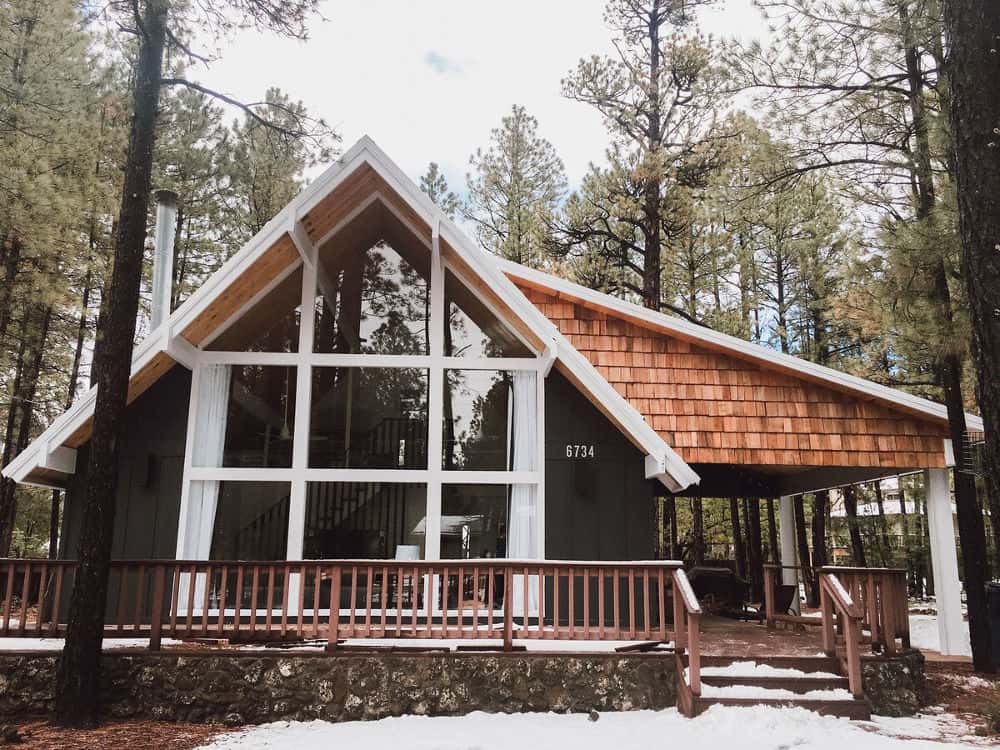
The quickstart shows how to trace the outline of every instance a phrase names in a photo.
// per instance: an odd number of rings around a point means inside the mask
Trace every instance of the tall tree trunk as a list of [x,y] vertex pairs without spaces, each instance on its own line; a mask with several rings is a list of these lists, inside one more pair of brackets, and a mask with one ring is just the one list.
[[[996,303],[983,310],[979,304],[990,299],[999,302],[1000,263],[996,262],[997,195],[976,198],[998,182],[994,109],[979,110],[981,98],[993,98],[995,83],[987,84],[991,50],[997,48],[996,29],[989,26],[998,17],[995,5],[989,15],[982,0],[953,0],[945,5],[949,30],[969,33],[951,40],[962,48],[955,57],[957,76],[947,69],[941,74],[951,92],[956,165],[959,147],[964,155],[963,166],[957,167],[960,190],[960,214],[980,204],[994,211],[965,217],[961,236],[983,240],[987,262],[964,268],[971,294],[972,320],[988,326],[975,325],[973,348],[977,363],[983,355],[994,358],[987,371],[996,374],[1000,352],[1000,317]],[[985,589],[988,570],[984,522],[972,475],[954,471],[954,485],[974,667],[979,671],[993,671]],[[951,345],[954,329],[954,313],[944,256],[939,255],[931,265],[932,299],[941,339],[936,375],[944,393],[952,442],[956,455],[962,456],[966,438],[965,406],[962,391],[962,364],[958,351]],[[909,101],[914,131],[914,160],[918,191],[918,219],[932,223],[936,197],[919,50],[914,40],[906,3],[899,3],[898,11],[905,43]],[[994,380],[980,396],[981,409],[990,409],[995,420],[1000,420],[1000,403],[985,403],[981,396],[1000,395],[1000,385]],[[987,492],[992,513],[1000,513],[1000,499],[995,492]],[[988,349],[981,353],[980,335],[991,326],[993,335],[984,340]],[[986,45],[983,49],[965,49],[965,44],[976,44],[979,39]],[[969,220],[985,222],[982,226],[968,227]],[[997,487],[1000,477],[987,480]],[[979,295],[992,283],[993,291]],[[993,451],[1000,451],[995,437]],[[975,17],[973,25],[964,25]],[[963,75],[973,76],[971,83]]]
[[97,390],[87,472],[88,480],[83,500],[78,569],[70,600],[66,640],[58,668],[55,697],[55,720],[63,726],[90,726],[98,722],[101,647],[114,525],[117,471],[138,307],[144,243],[146,239],[152,165],[168,10],[168,0],[146,0],[143,12],[133,96],[132,119],[124,174],[122,198],[109,295],[104,299],[93,364]]
[[692,534],[691,557],[694,565],[699,566],[704,564],[705,558],[705,545],[704,526],[703,505],[701,497],[692,497],[691,502],[692,523],[691,536]]
[[21,253],[23,245],[21,238],[11,230],[4,239],[2,256],[3,278],[0,282],[0,351],[6,350],[6,338],[14,306],[12,304],[12,296],[20,266]]
[[661,300],[661,182],[658,169],[654,166],[662,145],[662,115],[660,107],[660,93],[661,57],[660,43],[661,8],[665,0],[653,0],[649,10],[647,29],[649,44],[649,90],[647,100],[649,108],[646,126],[648,157],[651,162],[643,191],[643,203],[644,225],[642,229],[644,238],[643,267],[643,303],[647,308],[660,310]]
[[[25,449],[30,441],[38,383],[52,316],[52,306],[33,305],[25,312],[25,317],[30,319],[38,315],[38,321],[29,324],[26,334],[27,343],[23,352],[19,350],[20,364],[15,395],[10,406],[10,410],[17,413],[17,432],[13,439],[13,455],[17,455]],[[16,521],[17,499],[16,485],[10,480],[2,489],[2,499],[0,505],[4,510],[3,532],[5,537],[0,540],[0,544],[5,550],[9,550],[14,526]],[[8,425],[13,424],[12,420],[8,419]]]
[[744,499],[744,512],[748,520],[749,532],[747,542],[749,578],[751,589],[751,597],[754,602],[762,602],[764,577],[761,526],[759,501],[755,499]]
[[933,563],[930,554],[929,527],[927,515],[926,496],[923,501],[918,503],[918,521],[920,529],[922,571],[924,584],[924,595],[932,598],[935,594],[933,571]]
[[[92,219],[90,225],[90,233],[89,242],[90,248],[81,297],[80,312],[73,358],[67,385],[66,409],[70,408],[75,400],[89,317],[89,310],[93,270],[93,260],[97,239],[96,221]],[[60,490],[53,490],[51,494],[49,541],[49,559],[57,559],[61,495]]]
[[881,563],[883,567],[892,567],[891,545],[889,535],[887,518],[885,513],[884,500],[881,485],[881,480],[874,480],[873,485],[878,516],[878,522],[881,545]]
[[674,560],[679,560],[678,547],[676,499],[673,495],[668,495],[665,499],[666,526],[667,542],[667,554],[669,559]]
[[[29,310],[24,310],[18,330],[19,341],[17,354],[14,364],[14,374],[12,386],[9,392],[9,401],[4,434],[4,441],[2,457],[3,465],[7,465],[16,454],[16,439],[15,434],[18,409],[18,401],[21,396],[28,342]],[[0,476],[0,557],[7,557],[9,554],[15,517],[16,482],[9,478]]]
[[[1000,249],[1000,105],[995,88],[1000,77],[1000,6],[993,0],[948,0],[945,4],[945,24],[950,44],[949,75],[951,86],[951,125],[958,192],[959,222],[962,245],[962,263],[972,321],[972,351],[976,372],[977,398],[985,425],[984,477],[988,506],[994,521],[995,540],[1000,525],[996,519],[1000,514]],[[977,543],[977,526],[972,505],[962,501],[958,508],[959,522],[965,568],[975,669],[990,672],[990,642],[985,622],[975,622],[985,614],[985,595],[979,595],[986,576],[985,565],[976,550],[970,564],[966,543]]]
[[747,580],[747,562],[746,551],[744,546],[743,535],[740,524],[740,516],[739,512],[738,501],[734,496],[729,499],[731,525],[733,537],[734,556],[735,558],[737,575],[742,579]]
[[813,574],[811,578],[812,584],[809,597],[809,604],[813,607],[819,607],[819,576],[821,568],[828,564],[826,549],[826,527],[827,507],[829,503],[829,492],[824,490],[813,494],[813,512],[811,524],[812,538],[812,554]]
[[907,511],[905,490],[901,478],[897,478],[899,486],[899,502],[901,545],[903,556],[903,562],[904,568],[907,572],[907,577],[910,583],[910,595],[916,595],[915,587],[917,575],[913,565],[913,559],[910,548],[910,528],[909,515]]
[[780,551],[774,503],[774,498],[766,498],[767,508],[768,535],[769,543],[769,559],[771,564],[780,564]]
[[859,525],[855,487],[850,485],[843,488],[843,496],[852,550],[852,556],[854,565],[862,567],[868,567],[867,559]]
[[803,495],[796,495],[793,500],[796,539],[802,580],[806,583],[807,599],[811,601],[814,597],[813,586],[813,566],[809,549],[804,507],[804,499]]

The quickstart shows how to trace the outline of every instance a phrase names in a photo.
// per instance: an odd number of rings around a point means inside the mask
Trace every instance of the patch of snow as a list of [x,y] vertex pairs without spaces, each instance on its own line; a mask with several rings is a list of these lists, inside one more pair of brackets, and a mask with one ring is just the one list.
[[[0,651],[62,651],[66,639],[60,638],[37,638],[5,637],[0,639]],[[149,638],[104,638],[103,643],[103,650],[110,650],[128,648],[146,648],[149,642]],[[160,641],[162,646],[182,645],[183,641],[165,638]]]
[[702,667],[700,671],[702,676],[751,677],[805,677],[838,678],[837,674],[819,671],[815,672],[805,672],[797,669],[776,667],[767,664],[763,664],[753,661],[737,661],[726,666],[708,667]]
[[944,737],[963,739],[963,743],[974,744],[993,745],[992,739],[980,737],[970,733],[969,727],[961,718],[949,713],[925,713],[912,717],[893,717],[873,716],[871,723],[880,733],[904,739],[923,740],[939,740]]
[[409,716],[366,722],[280,722],[255,727],[214,738],[203,750],[276,750],[283,747],[298,750],[326,750],[338,747],[362,747],[368,750],[468,750],[563,750],[568,747],[577,750],[648,750],[655,747],[736,747],[742,750],[773,750],[777,748],[806,748],[813,750],[936,750],[962,745],[941,743],[940,739],[966,739],[964,735],[941,734],[946,725],[923,717],[907,721],[906,727],[878,722],[866,723],[815,714],[800,708],[744,707],[713,707],[695,719],[686,719],[674,709],[600,714],[598,721],[589,721],[587,714],[488,714],[480,712],[458,717],[432,717]]
[[[910,613],[909,618],[911,646],[917,649],[940,652],[940,643],[937,616],[926,614],[914,614]],[[971,643],[968,628],[963,626],[962,630],[963,646],[961,653],[967,656],[971,656]]]

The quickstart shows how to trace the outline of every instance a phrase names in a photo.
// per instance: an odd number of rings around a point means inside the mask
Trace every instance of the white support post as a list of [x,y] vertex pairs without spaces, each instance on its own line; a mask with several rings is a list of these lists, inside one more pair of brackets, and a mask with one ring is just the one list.
[[798,566],[793,496],[781,496],[779,500],[780,563],[783,566],[793,566],[782,568],[782,584],[787,585],[794,585],[796,589],[796,595],[793,599],[793,608],[796,614],[800,614],[800,599],[798,593],[799,580],[798,571],[794,566]]
[[925,479],[927,495],[927,512],[940,644],[940,652],[944,655],[960,655],[968,653],[968,629],[964,621],[961,610],[960,586],[955,533],[948,473],[947,469],[930,469],[925,472]]
[[546,373],[539,371],[536,377],[537,395],[537,413],[536,417],[537,425],[537,447],[536,470],[539,478],[536,487],[535,501],[536,505],[536,526],[537,558],[541,560],[546,559],[545,542],[545,515],[546,511],[545,498],[545,393]]

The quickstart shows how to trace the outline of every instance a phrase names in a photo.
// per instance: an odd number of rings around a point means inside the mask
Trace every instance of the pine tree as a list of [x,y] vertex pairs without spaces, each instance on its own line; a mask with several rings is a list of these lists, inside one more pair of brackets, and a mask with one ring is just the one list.
[[[160,95],[164,85],[180,85],[204,91],[204,87],[181,77],[163,77],[164,51],[169,45],[190,56],[191,50],[182,40],[184,29],[208,26],[224,32],[243,24],[270,29],[288,36],[304,37],[306,20],[316,8],[316,0],[296,0],[278,5],[262,0],[209,3],[189,6],[165,0],[147,0],[129,5],[118,28],[136,36],[138,48],[131,91],[132,121],[124,166],[121,204],[118,214],[114,259],[99,322],[92,374],[97,390],[87,469],[88,482],[83,500],[79,565],[70,599],[66,642],[58,667],[55,701],[56,721],[67,726],[91,725],[97,722],[101,648],[117,485],[117,468],[120,443],[119,426],[123,424],[137,316]],[[262,117],[252,106],[243,108],[250,116]]]
[[454,219],[461,208],[461,200],[449,187],[446,179],[436,162],[430,162],[427,171],[420,177],[420,187],[423,191],[444,213],[449,218]]
[[686,230],[690,197],[683,191],[702,183],[715,158],[706,138],[718,103],[710,43],[692,31],[695,11],[708,0],[612,0],[606,5],[605,20],[612,32],[617,57],[593,57],[581,60],[573,73],[562,82],[566,97],[591,105],[601,112],[613,142],[606,155],[609,167],[591,167],[564,225],[567,245],[602,250],[626,273],[619,283],[652,309],[670,309],[687,317],[683,308],[667,305],[662,294],[662,255],[668,243]]
[[[1000,77],[1000,8],[989,0],[944,0],[945,18],[950,50],[948,63],[951,79],[950,118],[957,186],[963,272],[970,309],[978,402],[982,411],[986,431],[983,462],[984,480],[996,544],[1000,544],[1000,106],[996,94],[996,84]],[[977,669],[986,662],[981,658],[976,658]]]
[[477,237],[486,249],[506,259],[534,267],[542,266],[549,251],[551,228],[566,186],[563,163],[550,143],[538,134],[538,122],[523,107],[515,105],[499,127],[491,132],[490,146],[485,150],[479,148],[470,159],[470,172],[467,177],[469,197],[465,210],[466,217],[474,224]]

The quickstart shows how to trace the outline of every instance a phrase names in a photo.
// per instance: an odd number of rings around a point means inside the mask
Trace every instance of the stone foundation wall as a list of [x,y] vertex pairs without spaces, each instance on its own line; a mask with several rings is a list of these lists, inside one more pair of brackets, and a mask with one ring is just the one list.
[[[332,656],[308,653],[206,652],[118,653],[106,653],[103,658],[102,701],[109,716],[236,724],[286,720],[326,719],[331,721],[373,719],[404,714],[449,715],[479,710],[492,712],[621,710],[666,708],[676,703],[675,661],[672,655],[638,654],[549,655],[539,654],[357,654]],[[0,654],[0,717],[46,713],[50,710],[57,656],[46,654]]]
[[871,656],[862,658],[862,681],[865,694],[871,705],[873,713],[886,716],[904,716],[916,714],[925,702],[926,683],[923,654],[915,649],[898,656],[888,657]]
[[[235,724],[288,720],[323,719],[333,721],[372,719],[406,714],[453,715],[479,710],[491,712],[612,711],[667,708],[676,704],[675,660],[672,655],[654,654],[404,654],[327,654],[295,652],[109,652],[103,658],[102,700],[108,716]],[[915,651],[893,658],[865,657],[862,665],[865,692],[874,713],[893,717],[917,713],[924,700],[924,657]],[[50,709],[58,655],[46,653],[0,653],[0,717],[46,714]]]

